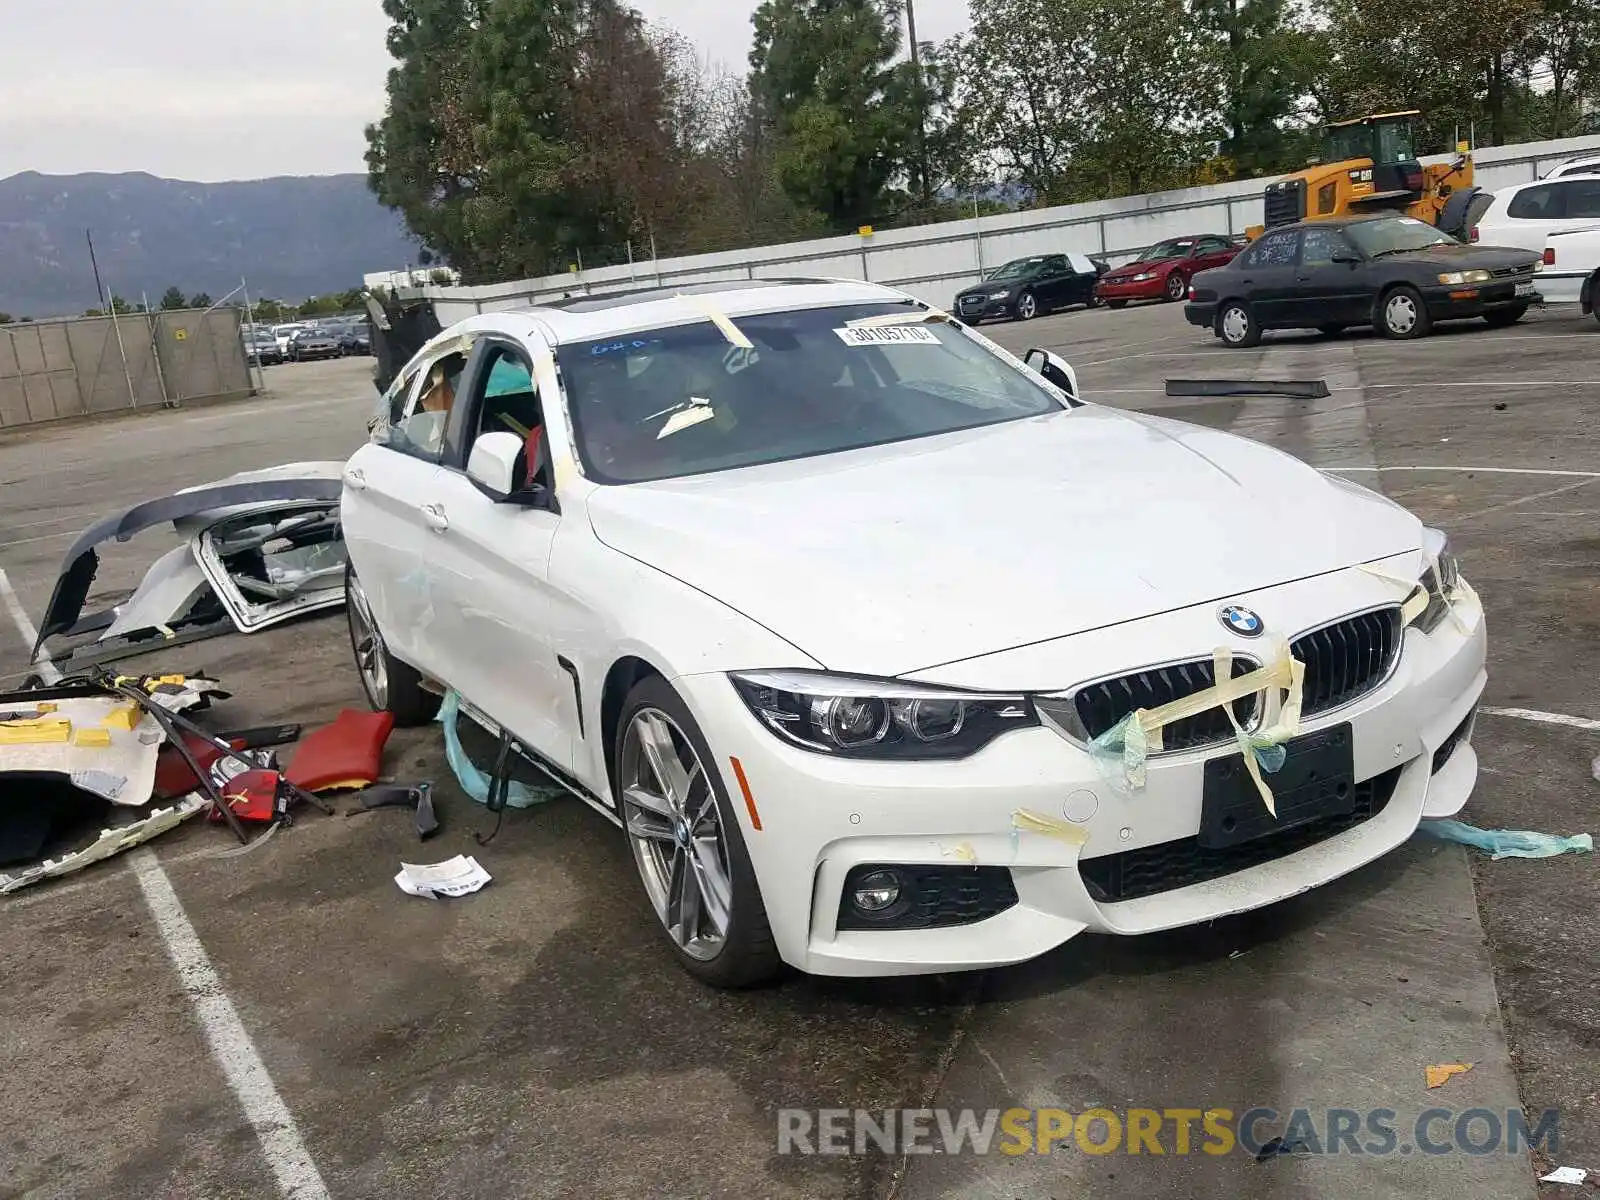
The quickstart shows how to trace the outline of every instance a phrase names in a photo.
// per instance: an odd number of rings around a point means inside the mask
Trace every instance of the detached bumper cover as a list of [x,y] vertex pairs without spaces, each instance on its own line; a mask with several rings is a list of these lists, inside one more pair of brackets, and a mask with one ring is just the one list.
[[[1349,725],[1355,783],[1366,809],[1320,827],[1300,826],[1231,848],[1221,870],[1145,861],[1189,854],[1200,831],[1206,762],[1238,754],[1233,743],[1152,757],[1141,790],[1112,782],[1084,749],[1049,728],[1018,729],[966,760],[941,763],[862,763],[809,753],[782,743],[753,718],[724,676],[695,675],[676,681],[714,748],[743,831],[777,945],[785,960],[808,973],[860,976],[927,973],[1004,965],[1036,957],[1085,930],[1131,935],[1189,925],[1284,900],[1354,870],[1407,841],[1423,817],[1447,817],[1461,810],[1476,780],[1477,760],[1470,744],[1470,718],[1485,683],[1486,638],[1481,606],[1461,604],[1462,629],[1449,620],[1428,635],[1409,628],[1393,674],[1358,700],[1303,721],[1302,734]],[[967,923],[912,929],[860,929],[839,917],[851,869],[886,864],[912,868],[1002,868],[1009,873],[1017,902]],[[1131,653],[1156,660],[1214,643],[1214,610],[1209,606],[1074,638],[1060,662]],[[1281,614],[1288,628],[1328,615],[1328,603],[1358,610],[1372,602],[1372,578],[1356,571],[1261,591],[1243,602]],[[1016,650],[923,679],[983,688],[1014,671]],[[726,755],[738,756],[762,829],[753,829]],[[1106,888],[1111,873],[1124,868],[1146,870],[1144,886]],[[1040,832],[1021,812],[1048,817],[1058,832]]]

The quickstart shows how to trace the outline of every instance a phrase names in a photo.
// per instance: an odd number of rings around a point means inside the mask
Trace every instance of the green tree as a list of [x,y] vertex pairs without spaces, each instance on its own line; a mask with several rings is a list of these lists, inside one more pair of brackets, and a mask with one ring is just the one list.
[[899,0],[763,0],[754,15],[755,41],[751,54],[750,94],[759,115],[771,126],[777,139],[776,166],[785,191],[797,204],[821,212],[834,230],[853,229],[882,210],[890,184],[905,177],[916,136],[921,94],[909,64],[899,62],[902,9]]
[[117,315],[126,315],[141,311],[142,306],[137,306],[117,295],[113,295],[111,302],[111,311]]
[[188,302],[183,292],[175,286],[171,286],[164,292],[157,307],[162,311],[176,311],[188,307]]
[[5,325],[13,323],[14,319],[11,313],[0,311],[0,325]]
[[209,294],[204,292],[200,292],[189,298],[188,307],[196,309],[207,309],[212,306],[213,301]]
[[1213,179],[1223,78],[1213,38],[1186,12],[1182,0],[972,0],[973,28],[945,49],[956,65],[955,106],[983,174],[1024,186],[1038,203],[1065,203],[1189,185]]
[[1238,175],[1272,174],[1301,167],[1310,141],[1304,131],[1310,83],[1316,74],[1318,39],[1313,31],[1298,24],[1297,9],[1287,0],[1191,0],[1191,9],[1202,28],[1212,36],[1223,74],[1221,119],[1226,133],[1219,149]]

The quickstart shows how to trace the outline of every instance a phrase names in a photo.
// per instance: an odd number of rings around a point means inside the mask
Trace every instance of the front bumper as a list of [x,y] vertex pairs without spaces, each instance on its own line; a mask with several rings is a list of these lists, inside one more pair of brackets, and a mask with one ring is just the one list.
[[1542,303],[1543,299],[1536,286],[1527,294],[1517,296],[1515,282],[1470,286],[1439,286],[1426,290],[1424,297],[1430,316],[1436,320],[1460,319],[1479,316],[1496,310]]
[[1015,297],[1009,294],[1002,299],[991,299],[987,297],[957,297],[952,311],[960,320],[974,324],[984,320],[997,319],[1010,319],[1014,314]]
[[1096,285],[1095,294],[1103,300],[1150,300],[1163,298],[1165,294],[1165,276],[1159,275],[1151,279],[1137,282],[1130,281],[1101,279]]
[[[790,747],[757,724],[724,675],[691,675],[675,681],[712,746],[743,831],[777,946],[787,963],[812,974],[860,976],[915,974],[990,967],[1033,959],[1085,930],[1135,935],[1207,921],[1282,900],[1346,874],[1406,841],[1421,820],[1458,813],[1476,783],[1477,761],[1470,744],[1470,719],[1485,684],[1486,636],[1481,608],[1472,600],[1458,608],[1465,630],[1448,620],[1430,635],[1408,629],[1396,669],[1380,687],[1348,706],[1305,720],[1302,732],[1351,723],[1356,781],[1392,790],[1379,812],[1318,841],[1274,833],[1280,854],[1253,855],[1253,864],[1169,890],[1121,901],[1098,899],[1094,881],[1105,873],[1082,864],[1134,852],[1181,848],[1199,833],[1204,763],[1236,753],[1233,743],[1150,759],[1144,789],[1112,784],[1085,751],[1046,727],[1013,732],[966,760],[942,763],[868,763],[843,761]],[[839,929],[841,895],[850,869],[868,864],[1005,868],[1016,890],[1016,903],[976,923],[913,929]],[[1107,655],[1120,655],[1123,669],[1194,653],[1207,656],[1216,640],[1213,605],[1069,639],[1090,678]],[[1395,599],[1392,586],[1351,570],[1242,597],[1241,602],[1293,621],[1302,612],[1326,618],[1330,601],[1351,612]],[[1024,809],[1071,823],[1088,838],[1084,845],[1014,827],[1014,815]],[[998,672],[1016,671],[1020,650],[987,659]],[[749,810],[728,758],[738,756],[751,793]],[[1435,772],[1433,758],[1442,746],[1448,751]]]

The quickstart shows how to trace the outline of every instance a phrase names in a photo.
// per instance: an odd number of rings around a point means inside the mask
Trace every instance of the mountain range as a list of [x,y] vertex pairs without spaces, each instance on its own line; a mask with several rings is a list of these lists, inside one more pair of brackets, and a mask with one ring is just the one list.
[[143,292],[153,301],[172,285],[190,295],[202,291],[220,299],[246,280],[251,296],[295,300],[359,286],[365,273],[401,269],[416,261],[419,249],[396,214],[380,206],[359,174],[202,183],[163,179],[142,173],[53,176],[27,172],[0,180],[0,310],[19,316],[75,315],[98,304],[85,230],[90,230],[104,288],[137,304]]

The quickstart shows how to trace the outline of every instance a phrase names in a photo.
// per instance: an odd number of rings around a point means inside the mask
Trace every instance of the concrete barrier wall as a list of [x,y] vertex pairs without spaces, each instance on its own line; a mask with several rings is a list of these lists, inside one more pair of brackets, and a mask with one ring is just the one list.
[[[401,293],[431,298],[440,323],[446,326],[474,313],[518,308],[575,292],[605,293],[634,287],[790,276],[863,278],[897,287],[935,305],[949,305],[954,294],[1008,259],[1043,252],[1079,252],[1122,262],[1163,238],[1207,232],[1234,234],[1262,221],[1262,194],[1266,178],[879,232],[869,237],[850,236],[655,261],[482,287],[454,288],[429,287]],[[1474,155],[1476,185],[1491,190],[1532,180],[1559,161],[1584,153],[1600,153],[1600,135],[1482,149]]]
[[216,308],[208,312],[192,310],[0,326],[0,428],[195,400],[247,395],[252,389],[236,311]]

